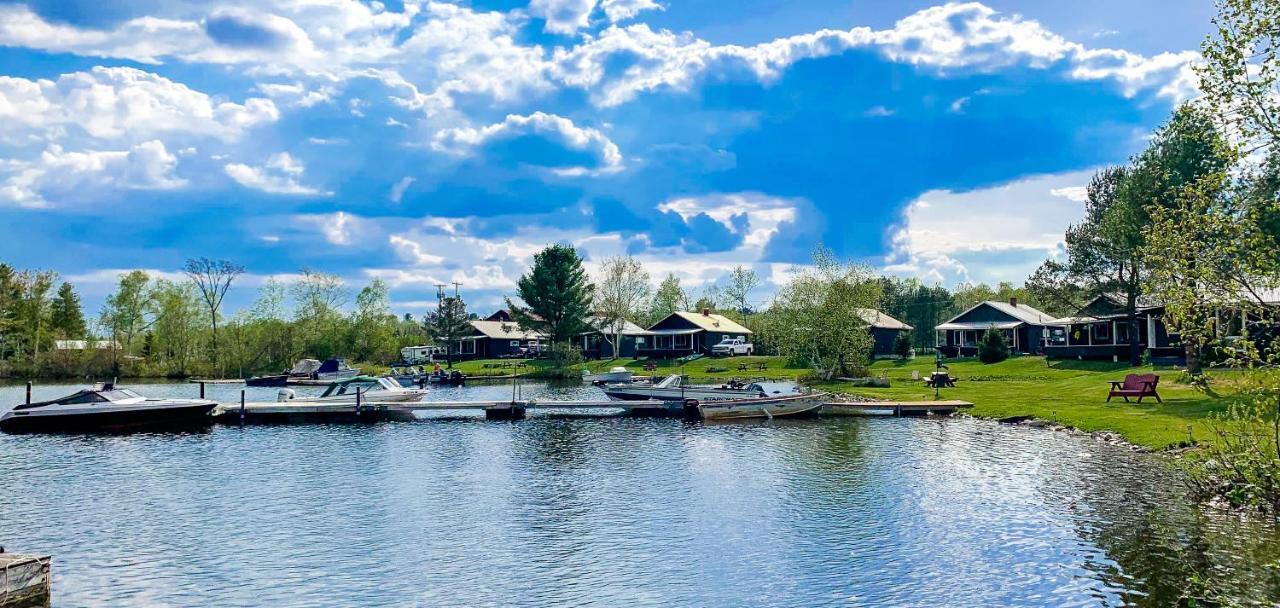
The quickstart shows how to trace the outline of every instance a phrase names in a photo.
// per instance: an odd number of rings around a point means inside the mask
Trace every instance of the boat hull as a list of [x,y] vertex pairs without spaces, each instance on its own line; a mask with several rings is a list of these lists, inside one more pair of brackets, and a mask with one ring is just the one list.
[[783,397],[751,399],[717,402],[706,404],[700,403],[696,405],[698,417],[705,421],[750,419],[770,419],[778,417],[796,417],[806,415],[816,415],[825,403],[827,395],[822,393]]
[[702,401],[736,400],[757,398],[762,395],[758,392],[728,389],[668,388],[644,388],[606,388],[604,392],[608,397],[619,400],[655,400],[680,402],[689,399],[694,399]]
[[281,375],[263,376],[255,377],[245,380],[246,386],[259,387],[282,387],[287,386],[290,376],[286,374],[279,374]]
[[208,426],[212,421],[209,414],[217,404],[211,401],[171,407],[144,407],[117,409],[111,411],[43,414],[36,413],[9,412],[0,422],[0,431],[13,433],[36,432],[76,432],[113,431],[147,429],[184,429]]

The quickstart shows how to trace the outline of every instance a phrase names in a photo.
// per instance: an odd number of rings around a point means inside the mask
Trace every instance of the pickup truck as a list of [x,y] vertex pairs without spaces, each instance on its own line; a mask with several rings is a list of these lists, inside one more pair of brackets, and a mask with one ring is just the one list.
[[732,338],[726,337],[719,343],[712,347],[712,354],[719,356],[751,355],[753,352],[753,344],[747,341],[743,338]]

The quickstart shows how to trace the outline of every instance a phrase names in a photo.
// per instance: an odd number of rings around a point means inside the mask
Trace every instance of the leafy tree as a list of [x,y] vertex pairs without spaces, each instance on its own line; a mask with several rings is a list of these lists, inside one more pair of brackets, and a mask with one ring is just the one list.
[[613,357],[617,357],[620,351],[621,333],[625,326],[626,321],[639,318],[641,307],[650,294],[649,274],[639,262],[630,256],[605,259],[601,266],[601,280],[596,293],[595,303],[596,313],[602,325],[601,330],[612,349]]
[[728,284],[723,290],[721,296],[723,300],[733,306],[736,311],[744,315],[749,314],[751,310],[749,300],[750,292],[758,287],[761,283],[760,276],[752,269],[739,265],[731,271]]
[[352,320],[352,334],[353,354],[358,360],[367,361],[389,360],[394,357],[397,342],[396,337],[398,321],[390,309],[389,290],[386,283],[376,278],[356,295],[356,306]]
[[47,347],[51,341],[48,331],[51,324],[51,302],[49,295],[57,275],[50,271],[24,271],[18,275],[17,280],[20,287],[20,297],[17,310],[17,325],[24,354],[28,354],[35,369],[39,370],[41,346]]
[[1002,331],[992,328],[985,331],[982,339],[979,345],[978,354],[979,359],[984,363],[990,364],[1006,360],[1010,355],[1010,351],[1008,343],[1004,339]]
[[155,320],[150,307],[149,297],[150,277],[145,272],[136,270],[121,275],[116,291],[107,297],[100,316],[100,326],[110,330],[113,340],[120,341],[126,355],[134,354],[135,339],[150,328]]
[[211,350],[215,364],[219,363],[218,336],[218,313],[223,300],[233,281],[245,271],[244,267],[225,260],[212,260],[203,257],[187,260],[184,267],[185,274],[189,277],[199,290],[209,311],[212,330]]
[[51,306],[51,317],[50,321],[51,329],[57,337],[65,339],[78,339],[86,337],[87,329],[79,297],[70,283],[64,281],[60,286],[56,297]]
[[967,309],[984,301],[997,300],[997,292],[989,286],[983,283],[973,284],[974,283],[963,282],[956,286],[952,293],[954,312],[959,312]]
[[957,310],[954,298],[950,291],[940,285],[927,286],[915,278],[880,278],[880,283],[883,296],[879,309],[884,312],[914,327],[916,331],[910,333],[915,347],[920,348],[934,346],[933,342],[936,338],[932,329],[953,315]]
[[448,365],[451,369],[453,360],[452,351],[454,345],[460,338],[470,334],[472,327],[469,321],[465,303],[461,297],[445,297],[440,300],[437,309],[429,313],[424,320],[424,329],[436,344],[445,346]]
[[670,273],[663,280],[654,294],[649,311],[649,324],[655,323],[677,311],[690,309],[687,304],[688,296],[685,290],[681,287],[680,280],[676,275]]
[[876,306],[882,295],[878,281],[873,280],[869,269],[840,262],[829,249],[820,248],[814,252],[812,268],[798,270],[791,282],[777,293],[768,312],[768,335],[781,354],[794,364],[811,367],[819,378],[828,379],[845,373],[850,364],[862,365],[868,360],[873,346],[871,335],[859,311]]
[[1280,63],[1276,54],[1280,51],[1280,4],[1272,0],[1217,0],[1218,13],[1213,21],[1216,31],[1208,36],[1202,45],[1203,63],[1195,67],[1200,79],[1200,87],[1213,114],[1229,122],[1232,127],[1249,145],[1250,151],[1264,147],[1273,148],[1280,139]]
[[525,305],[517,306],[508,298],[507,303],[513,317],[522,329],[543,334],[553,345],[567,342],[570,337],[591,331],[587,321],[593,301],[594,287],[590,284],[577,251],[571,245],[551,245],[535,255],[533,266],[528,274],[522,275],[517,284],[517,293]]
[[161,366],[168,376],[187,376],[200,347],[200,330],[202,311],[201,303],[194,287],[189,284],[179,284],[161,278],[152,284],[146,296],[146,306],[153,321],[150,327],[150,365]]
[[345,320],[341,310],[348,298],[348,291],[342,279],[337,276],[303,269],[301,278],[291,288],[295,308],[294,318],[297,338],[302,353],[321,358],[334,356],[343,351],[342,341],[348,333],[344,329]]

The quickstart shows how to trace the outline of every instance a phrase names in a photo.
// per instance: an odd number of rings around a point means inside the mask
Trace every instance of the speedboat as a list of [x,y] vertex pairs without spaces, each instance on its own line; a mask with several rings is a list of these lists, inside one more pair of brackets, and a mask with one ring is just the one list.
[[461,386],[465,384],[466,375],[458,370],[447,371],[443,370],[438,370],[431,373],[427,378],[429,383],[450,386]]
[[220,421],[234,424],[237,420],[243,423],[372,422],[391,420],[414,420],[412,409],[401,404],[419,402],[427,393],[427,389],[402,387],[393,377],[360,376],[334,382],[319,397],[297,397],[294,389],[283,389],[279,391],[276,402],[230,403],[220,405],[214,412],[214,417]]
[[768,396],[765,388],[758,384],[744,385],[735,383],[718,386],[687,385],[683,376],[676,374],[668,376],[656,384],[608,384],[604,386],[604,392],[608,397],[618,400],[644,400],[683,401],[687,399],[695,399],[701,401],[713,400],[758,398]]
[[422,388],[429,380],[429,375],[423,367],[404,364],[393,364],[389,366],[390,372],[389,376],[396,380],[403,387],[409,388],[416,387]]
[[19,405],[0,416],[0,430],[8,432],[39,431],[99,431],[151,427],[194,427],[210,423],[209,413],[218,403],[202,399],[148,399],[128,389],[118,388],[109,383],[83,390],[59,399]]
[[315,380],[338,380],[352,378],[359,376],[359,369],[352,368],[346,363],[345,359],[337,358],[326,359],[311,375],[311,378]]
[[633,372],[622,366],[617,366],[611,368],[608,372],[592,373],[588,370],[584,368],[583,373],[583,378],[584,382],[591,384],[622,383],[631,383],[633,379]]

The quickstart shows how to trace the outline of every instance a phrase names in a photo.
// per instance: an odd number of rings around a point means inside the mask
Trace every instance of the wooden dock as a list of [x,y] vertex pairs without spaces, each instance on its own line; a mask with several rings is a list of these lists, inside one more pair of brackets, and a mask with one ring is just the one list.
[[50,602],[51,574],[51,557],[25,554],[0,553],[0,608],[33,608],[39,606],[48,606]]
[[973,404],[969,402],[956,400],[938,400],[936,401],[878,401],[856,402],[834,402],[825,404],[822,409],[822,415],[841,416],[891,416],[900,417],[904,416],[949,415],[961,410],[972,408]]

